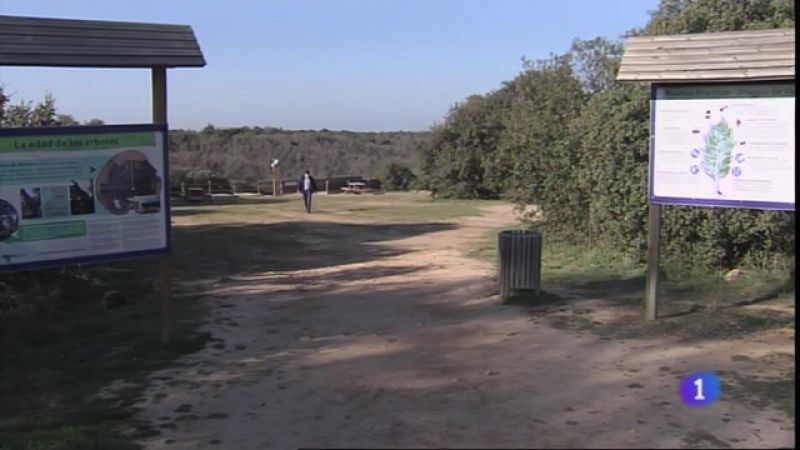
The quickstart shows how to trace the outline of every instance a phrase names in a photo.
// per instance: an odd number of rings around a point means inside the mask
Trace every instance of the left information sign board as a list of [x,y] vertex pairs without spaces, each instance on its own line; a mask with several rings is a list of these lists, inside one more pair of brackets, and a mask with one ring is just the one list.
[[121,125],[117,126],[19,129],[0,129],[0,271],[10,271],[167,253],[170,249],[167,141],[166,126],[146,125]]

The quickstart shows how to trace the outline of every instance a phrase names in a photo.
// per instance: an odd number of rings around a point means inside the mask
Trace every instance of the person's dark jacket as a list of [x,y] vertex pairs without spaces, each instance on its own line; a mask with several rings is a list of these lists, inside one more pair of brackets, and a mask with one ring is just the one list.
[[[313,176],[309,175],[310,181],[310,192],[316,192],[317,188],[315,180]],[[304,180],[305,176],[303,174],[298,181],[298,192],[303,192],[304,190]]]

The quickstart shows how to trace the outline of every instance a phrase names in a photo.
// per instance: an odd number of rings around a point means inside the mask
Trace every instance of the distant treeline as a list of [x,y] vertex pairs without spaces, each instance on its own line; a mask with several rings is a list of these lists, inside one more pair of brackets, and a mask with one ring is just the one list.
[[[649,96],[648,85],[617,83],[615,79],[623,48],[621,43],[601,38],[575,41],[569,52],[536,61],[525,60],[520,75],[486,95],[473,95],[452,108],[443,123],[433,128],[431,138],[420,153],[420,183],[440,196],[466,198],[504,197],[529,210],[538,210],[538,226],[571,241],[591,248],[604,247],[637,264],[644,261],[647,245],[648,184]],[[721,208],[667,207],[664,212],[662,240],[666,255],[674,260],[674,267],[722,269],[744,264],[794,268],[795,234],[794,213]],[[794,3],[790,0],[729,1],[725,0],[662,0],[644,28],[629,31],[630,35],[660,35],[794,27]]]
[[390,162],[412,167],[414,150],[430,137],[428,132],[371,132],[292,130],[259,127],[219,128],[209,126],[201,131],[171,130],[170,135],[171,163],[171,178],[173,182],[201,180],[211,178],[223,178],[246,181],[267,180],[272,178],[270,163],[274,157],[278,159],[282,179],[297,179],[304,170],[309,170],[318,178],[329,178],[343,176],[358,176],[368,179],[378,178]]
[[[287,130],[271,127],[216,128],[210,125],[200,131],[184,130],[170,130],[170,166],[172,183],[189,182],[205,182],[210,179],[249,181],[268,180],[272,178],[270,163],[274,157],[280,160],[279,166],[282,179],[298,178],[304,170],[309,170],[318,178],[328,178],[358,176],[364,179],[397,178],[397,173],[415,168],[414,151],[431,137],[429,131],[360,132],[321,130]],[[48,94],[40,104],[27,101],[13,103],[0,86],[0,127],[50,127],[54,126],[103,125],[103,120],[95,119],[80,123],[68,114],[56,114],[55,99]],[[414,175],[405,175],[405,180]]]

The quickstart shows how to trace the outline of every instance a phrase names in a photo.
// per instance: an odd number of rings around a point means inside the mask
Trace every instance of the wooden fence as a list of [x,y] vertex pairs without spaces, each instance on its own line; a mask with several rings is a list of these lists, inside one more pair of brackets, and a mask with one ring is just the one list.
[[[209,180],[203,183],[186,183],[172,184],[170,188],[170,195],[176,198],[185,197],[188,189],[202,189],[209,195],[236,195],[243,194],[266,195],[273,195],[273,180],[246,181],[228,180]],[[325,192],[331,194],[342,193],[341,187],[346,186],[347,182],[357,181],[364,182],[368,188],[381,189],[381,184],[379,180],[366,180],[359,176],[339,177],[316,179],[317,188],[319,192]],[[278,194],[289,194],[298,193],[298,180],[282,180]]]

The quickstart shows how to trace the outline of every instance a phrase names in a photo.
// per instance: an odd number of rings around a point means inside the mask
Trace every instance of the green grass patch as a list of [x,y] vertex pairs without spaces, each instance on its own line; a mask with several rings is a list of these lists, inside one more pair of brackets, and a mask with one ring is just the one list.
[[482,207],[502,203],[498,201],[476,200],[431,199],[428,195],[403,193],[391,193],[383,195],[373,196],[358,195],[319,196],[319,211],[340,216],[397,223],[443,221],[448,221],[463,217],[482,214]]
[[[73,293],[67,298],[53,298],[35,314],[10,319],[0,318],[0,449],[67,449],[134,448],[130,443],[133,438],[149,431],[132,423],[133,405],[141,399],[146,376],[153,371],[173,365],[179,356],[202,349],[209,336],[195,333],[195,328],[204,311],[192,298],[176,297],[176,341],[168,346],[160,343],[158,294],[152,281],[157,273],[150,259],[109,264],[90,269],[95,284]],[[112,309],[106,308],[101,301],[103,292],[110,288],[125,292],[126,304]],[[96,398],[95,393],[115,381],[127,383],[112,398]]]
[[[564,285],[583,285],[594,282],[601,282],[610,278],[625,278],[643,274],[645,269],[641,266],[629,264],[615,252],[607,248],[600,246],[589,247],[570,244],[552,238],[546,233],[542,233],[542,276],[543,284]],[[487,231],[466,250],[467,256],[494,263],[497,263],[498,233],[508,227]]]
[[[756,333],[776,329],[794,327],[794,313],[790,314],[765,310],[751,311],[738,307],[721,310],[695,309],[671,315],[665,315],[653,322],[645,322],[641,314],[635,314],[622,320],[596,326],[594,331],[603,336],[625,339],[630,338],[661,338],[666,337],[675,338],[685,343],[694,342],[709,339],[740,339]],[[785,302],[794,301],[793,295]],[[640,306],[636,312],[644,308]]]
[[[480,214],[482,206],[501,203],[499,201],[434,199],[424,194],[393,192],[379,195],[367,194],[354,195],[340,194],[332,195],[318,194],[313,197],[313,213],[333,215],[341,217],[380,223],[401,223],[445,221],[467,216]],[[205,223],[217,223],[251,219],[255,217],[267,220],[282,220],[303,218],[304,213],[302,199],[299,195],[291,194],[277,198],[263,197],[252,199],[229,200],[224,202],[201,203],[174,207],[173,215],[177,217],[190,217],[201,220]]]
[[127,439],[112,435],[103,425],[89,424],[55,426],[44,429],[17,430],[12,433],[5,433],[0,430],[0,450],[106,450],[110,449],[119,450],[131,450],[141,448]]
[[[717,338],[731,339],[767,330],[794,326],[794,279],[784,273],[746,267],[738,280],[729,282],[724,279],[724,273],[686,269],[668,265],[662,273],[659,297],[659,320],[650,323],[643,320],[646,279],[646,266],[634,263],[601,244],[592,247],[566,243],[543,234],[542,267],[542,292],[538,297],[532,293],[518,292],[508,299],[508,303],[524,305],[532,315],[547,318],[554,327],[571,330],[590,330],[605,337],[628,338],[676,337],[688,341]],[[497,229],[486,233],[466,252],[470,256],[497,263]],[[624,317],[611,323],[594,320],[591,314],[584,314],[583,300],[600,300],[611,307],[620,308]],[[752,305],[765,307],[757,309],[748,308]]]
[[[777,409],[791,418],[795,417],[796,405],[795,401],[796,379],[795,369],[791,369],[777,376],[771,377],[743,375],[737,372],[723,371],[719,373],[724,384],[723,395],[757,409],[763,409],[769,407]],[[790,360],[794,359],[793,355],[785,356]],[[761,363],[769,365],[770,361],[762,361]]]
[[497,264],[498,233],[505,228],[498,228],[484,232],[480,237],[473,242],[470,248],[466,249],[466,256]]
[[602,245],[586,246],[568,244],[557,240],[548,241],[544,240],[542,254],[542,284],[575,287],[582,287],[603,290],[612,286],[617,287],[626,280],[630,280],[639,277],[644,273],[644,269],[641,265],[629,263],[615,251]]

